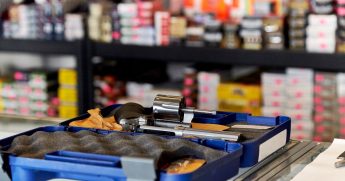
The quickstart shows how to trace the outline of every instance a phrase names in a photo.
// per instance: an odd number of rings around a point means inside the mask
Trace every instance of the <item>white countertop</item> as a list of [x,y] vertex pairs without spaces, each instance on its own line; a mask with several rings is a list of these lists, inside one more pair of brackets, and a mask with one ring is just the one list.
[[13,135],[16,133],[9,132],[5,132],[1,131],[0,134],[0,139],[2,139]]

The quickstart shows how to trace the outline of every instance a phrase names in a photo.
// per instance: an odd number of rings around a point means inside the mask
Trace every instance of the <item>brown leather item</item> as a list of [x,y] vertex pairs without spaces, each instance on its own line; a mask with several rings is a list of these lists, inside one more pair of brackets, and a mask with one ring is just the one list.
[[100,129],[109,130],[122,131],[122,126],[116,123],[116,121],[114,117],[111,117],[103,118],[100,113],[100,109],[98,108],[93,109],[88,110],[89,115],[91,116],[83,120],[75,121],[72,122],[68,125],[71,126],[79,127],[90,128]]
[[214,131],[223,131],[229,129],[230,127],[224,125],[216,124],[210,124],[196,123],[192,123],[192,128],[197,129],[205,130]]
[[206,163],[206,160],[201,159],[187,158],[183,158],[173,162],[165,169],[168,174],[184,174],[193,172],[198,169]]

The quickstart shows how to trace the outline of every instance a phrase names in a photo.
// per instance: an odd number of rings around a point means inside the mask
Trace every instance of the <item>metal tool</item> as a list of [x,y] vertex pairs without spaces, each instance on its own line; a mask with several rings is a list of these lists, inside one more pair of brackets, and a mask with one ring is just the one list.
[[336,162],[335,161],[335,166],[336,168],[345,167],[345,151],[336,158],[341,160]]
[[150,126],[143,125],[145,126],[140,126],[140,130],[144,132],[154,132],[156,131],[160,133],[174,133],[175,136],[191,137],[206,138],[215,139],[219,139],[229,141],[238,141],[240,138],[241,134],[236,132],[229,132],[213,131],[209,131],[196,129],[180,127],[175,129],[169,128]]

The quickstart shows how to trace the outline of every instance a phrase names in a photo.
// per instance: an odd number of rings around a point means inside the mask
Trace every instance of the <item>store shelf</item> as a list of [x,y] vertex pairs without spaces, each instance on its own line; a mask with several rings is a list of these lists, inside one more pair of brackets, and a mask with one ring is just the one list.
[[40,40],[29,40],[9,39],[1,39],[0,42],[0,51],[17,52],[29,53],[42,54],[59,54],[57,55],[63,54],[70,55],[68,54],[74,55],[79,52],[79,51],[83,45],[82,41],[75,41],[71,42],[67,41],[62,41]]
[[100,43],[93,43],[93,47],[94,55],[103,57],[117,59],[115,58],[130,60],[155,60],[169,62],[193,62],[216,63],[238,65],[268,66],[271,67],[300,67],[320,69],[331,70],[345,70],[345,54],[333,54],[311,53],[300,51],[278,50],[262,50],[258,51],[252,50],[230,49],[214,48],[182,47],[171,46],[169,47],[149,47],[128,45],[124,45]]
[[236,50],[217,48],[180,47],[176,46],[162,47],[151,47],[128,45],[124,45],[104,43],[97,43],[85,40],[75,41],[71,42],[67,41],[31,40],[0,39],[0,51],[9,52],[16,52],[31,53],[47,55],[72,55],[76,57],[77,61],[77,65],[76,69],[78,73],[78,100],[79,114],[83,113],[93,107],[92,64],[91,57],[98,56],[111,59],[122,59],[128,61],[148,61],[152,60],[165,62],[208,63],[216,63],[232,65],[266,66],[269,67],[298,67],[311,68],[332,71],[345,71],[345,54],[329,54],[311,53],[299,51],[279,50],[260,50],[260,51],[236,49]]

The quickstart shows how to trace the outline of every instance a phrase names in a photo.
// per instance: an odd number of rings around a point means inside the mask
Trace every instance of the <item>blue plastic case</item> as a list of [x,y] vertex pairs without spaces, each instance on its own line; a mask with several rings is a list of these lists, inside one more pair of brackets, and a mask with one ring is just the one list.
[[[12,180],[17,181],[34,181],[47,180],[55,178],[61,178],[83,180],[126,180],[126,175],[124,171],[120,166],[120,157],[107,155],[94,154],[66,151],[61,150],[53,153],[46,154],[44,159],[38,159],[19,157],[9,154],[2,150],[2,156],[5,162],[3,167],[12,174]],[[240,159],[242,152],[242,146],[238,143],[232,143],[220,140],[194,139],[187,139],[196,143],[229,153],[225,156],[212,162],[207,163],[199,169],[194,172],[187,174],[167,174],[163,172],[157,173],[158,179],[167,181],[178,180],[225,180],[237,174],[239,169]],[[63,131],[76,132],[82,130],[89,130],[101,134],[109,134],[111,131],[61,126],[48,126],[34,129],[2,140],[0,140],[0,145],[4,151],[9,148],[14,138],[23,135],[31,135],[38,131],[52,132],[57,131]],[[122,133],[135,135],[141,133]],[[163,136],[167,138],[176,138],[169,136]]]
[[[256,125],[273,126],[271,127],[275,127],[269,131],[261,136],[254,139],[248,140],[239,143],[243,145],[243,153],[241,157],[240,167],[249,167],[254,165],[279,149],[285,145],[290,139],[291,123],[291,119],[285,116],[271,117],[255,116],[251,116],[251,114],[245,113],[239,113],[225,112],[217,111],[217,115],[200,114],[196,114],[194,117],[193,122],[204,123],[218,124],[227,125],[238,122],[243,122],[247,124]],[[101,110],[102,115],[107,115],[113,110],[121,105],[117,104],[110,106],[106,107]],[[85,114],[67,121],[61,123],[61,125],[68,126],[69,123],[76,120],[80,120],[89,117],[89,114]]]
[[[201,123],[220,124],[227,125],[240,122],[251,125],[263,125],[274,127],[258,137],[237,143],[233,143],[220,140],[198,139],[188,139],[191,141],[216,149],[228,152],[226,156],[205,165],[194,172],[188,174],[170,175],[163,172],[157,173],[157,177],[161,180],[225,180],[237,174],[240,167],[247,167],[252,166],[265,158],[283,146],[289,141],[290,137],[291,122],[290,118],[283,116],[275,117],[259,117],[244,113],[217,112],[217,115],[196,114],[193,121]],[[55,178],[62,178],[84,180],[126,180],[126,176],[122,168],[119,167],[119,163],[120,157],[105,155],[90,154],[60,150],[46,155],[44,159],[35,159],[20,157],[8,154],[4,151],[1,152],[5,162],[4,168],[11,173],[13,180],[25,180],[29,181],[38,180],[45,180]],[[16,136],[25,135],[30,135],[37,131],[44,131],[48,132],[61,131],[67,131],[76,132],[80,130],[89,130],[101,134],[108,134],[110,131],[72,127],[67,126],[70,122],[87,118],[90,114],[85,114],[64,122],[57,126],[42,127],[7,138],[0,141],[0,146],[5,150],[9,147]],[[101,110],[103,116],[108,114],[120,105],[112,105]],[[98,170],[97,175],[90,173],[90,170]],[[125,134],[140,134],[138,133],[122,133]]]

